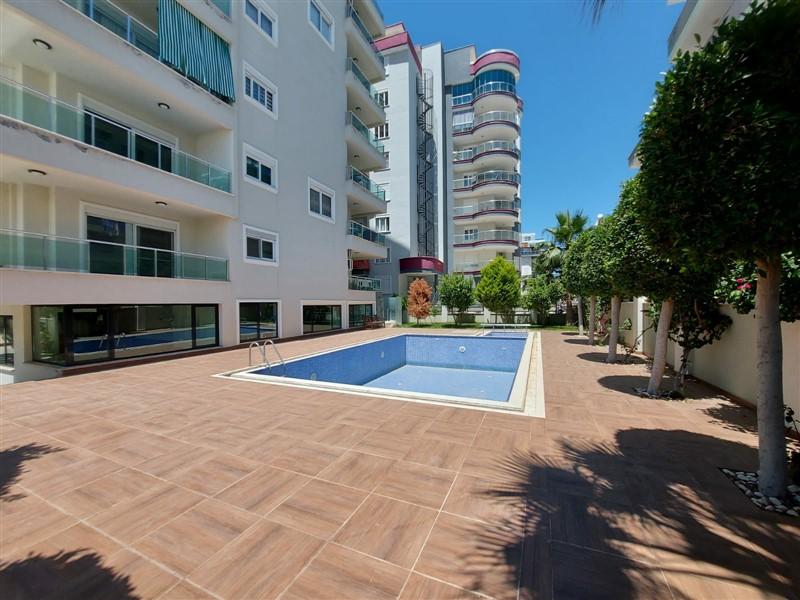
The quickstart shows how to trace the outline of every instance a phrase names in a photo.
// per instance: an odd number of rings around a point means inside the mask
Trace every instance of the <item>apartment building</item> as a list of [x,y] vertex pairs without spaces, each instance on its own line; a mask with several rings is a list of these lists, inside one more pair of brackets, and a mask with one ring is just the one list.
[[384,151],[372,130],[386,119],[373,87],[384,79],[384,60],[372,40],[384,34],[383,18],[374,0],[299,0],[295,2],[256,0],[54,0],[47,2],[2,0],[0,7],[0,319],[3,339],[0,379],[4,382],[46,377],[87,364],[357,327],[374,311],[379,279],[358,276],[355,263],[388,257],[384,236],[366,226],[373,215],[387,213],[385,196],[370,174],[387,166]]
[[481,267],[499,255],[513,261],[519,247],[520,213],[519,187],[520,131],[522,103],[516,93],[520,59],[511,51],[493,50],[478,56],[474,45],[450,51],[438,43],[417,47],[402,23],[386,27],[385,36],[375,41],[386,62],[386,80],[377,88],[386,113],[386,123],[374,129],[388,156],[387,168],[372,176],[387,196],[387,213],[372,217],[370,226],[387,236],[388,257],[358,264],[359,273],[380,279],[382,288],[379,303],[388,318],[397,318],[400,296],[404,295],[411,279],[422,276],[435,288],[438,276],[446,272],[459,272],[478,277]]

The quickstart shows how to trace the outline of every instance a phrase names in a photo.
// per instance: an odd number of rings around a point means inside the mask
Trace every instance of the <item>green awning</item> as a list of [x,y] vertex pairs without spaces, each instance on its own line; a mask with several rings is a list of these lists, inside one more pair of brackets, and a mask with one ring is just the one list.
[[188,78],[229,102],[233,102],[235,98],[235,87],[228,43],[210,29],[175,0],[159,0],[159,45],[160,59],[183,74]]

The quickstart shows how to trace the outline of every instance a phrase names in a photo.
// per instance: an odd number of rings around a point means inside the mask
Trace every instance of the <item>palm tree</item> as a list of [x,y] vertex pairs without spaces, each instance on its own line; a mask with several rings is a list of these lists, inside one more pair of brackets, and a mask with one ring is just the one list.
[[[538,263],[540,267],[547,271],[551,275],[560,273],[561,265],[564,253],[574,241],[584,230],[588,222],[588,217],[579,210],[572,214],[568,210],[556,212],[556,226],[544,230],[551,238],[548,249],[543,254]],[[566,308],[566,319],[569,324],[573,321],[572,306],[570,294],[565,294]],[[582,330],[582,315],[579,315],[579,325]],[[582,313],[579,300],[579,313]]]

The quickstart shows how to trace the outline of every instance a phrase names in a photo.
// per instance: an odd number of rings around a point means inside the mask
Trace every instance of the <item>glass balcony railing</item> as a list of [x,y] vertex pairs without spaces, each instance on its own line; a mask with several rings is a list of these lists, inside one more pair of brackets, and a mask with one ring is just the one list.
[[518,159],[521,154],[519,149],[514,142],[498,140],[496,141],[489,141],[470,148],[453,151],[453,161],[459,161],[470,160],[482,154],[490,152],[506,152],[515,155]]
[[520,207],[520,202],[516,200],[488,200],[475,205],[460,206],[454,207],[453,212],[454,216],[459,216],[472,215],[483,211],[498,210],[502,210],[519,211]]
[[47,235],[0,228],[0,267],[33,270],[107,274],[133,276],[220,281],[228,281],[228,260],[224,258],[139,246]]
[[349,289],[353,290],[368,291],[381,291],[381,280],[379,279],[363,277],[349,276]]
[[349,226],[349,234],[366,240],[382,246],[386,246],[386,238],[384,234],[377,232],[366,227],[355,221],[350,221]]
[[380,102],[378,93],[374,87],[359,68],[352,58],[348,58],[346,64],[346,70],[352,72],[355,78],[364,88],[368,93],[370,97],[379,107],[383,108]]
[[484,262],[482,263],[456,263],[453,268],[453,273],[467,273],[478,272],[488,263]]
[[346,123],[353,126],[366,141],[376,149],[379,153],[384,154],[384,147],[378,140],[375,135],[373,130],[368,127],[352,112],[346,112]]
[[492,111],[476,115],[472,122],[460,123],[453,123],[453,133],[468,132],[487,122],[506,122],[518,127],[520,122],[520,116],[518,112],[504,111]]
[[506,242],[519,242],[519,232],[511,230],[481,230],[460,234],[454,235],[454,244],[463,244],[479,242],[499,241]]
[[229,17],[231,16],[231,0],[211,0],[214,5],[224,14]]
[[226,170],[163,143],[142,132],[73,106],[7,79],[0,77],[0,114],[28,124],[128,158],[190,180],[227,192],[231,191],[231,173]]
[[490,82],[485,82],[475,88],[472,92],[452,97],[452,106],[460,106],[471,103],[477,98],[485,94],[492,93],[504,93],[516,95],[516,85],[511,83],[502,81],[494,81]]
[[107,0],[62,0],[67,4],[90,18],[105,28],[156,59],[159,59],[159,51],[158,34],[111,2]]
[[385,203],[385,190],[382,188],[363,173],[354,167],[348,165],[347,170],[347,179],[353,181],[377,198],[379,200]]
[[375,46],[372,35],[364,24],[357,12],[351,5],[347,5],[347,15],[352,21],[372,50],[374,55],[382,67],[384,67],[384,60],[382,56]]
[[474,187],[482,184],[494,182],[506,183],[510,183],[518,186],[520,182],[520,176],[517,172],[497,170],[492,170],[473,175],[469,175],[454,181],[454,189],[462,189]]

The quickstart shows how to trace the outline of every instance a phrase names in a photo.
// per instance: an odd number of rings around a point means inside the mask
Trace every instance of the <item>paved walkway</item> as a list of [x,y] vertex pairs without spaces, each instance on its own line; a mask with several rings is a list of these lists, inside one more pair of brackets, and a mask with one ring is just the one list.
[[[752,414],[698,387],[688,402],[641,400],[628,393],[647,374],[642,364],[610,365],[573,335],[547,331],[542,335],[547,419],[210,378],[210,374],[247,365],[246,349],[2,388],[0,495],[0,598],[256,598],[315,599],[592,598],[716,598],[793,597],[800,563],[800,521],[759,511],[716,469],[720,466],[753,468],[756,460]],[[397,333],[386,329],[281,344],[286,357]]]

